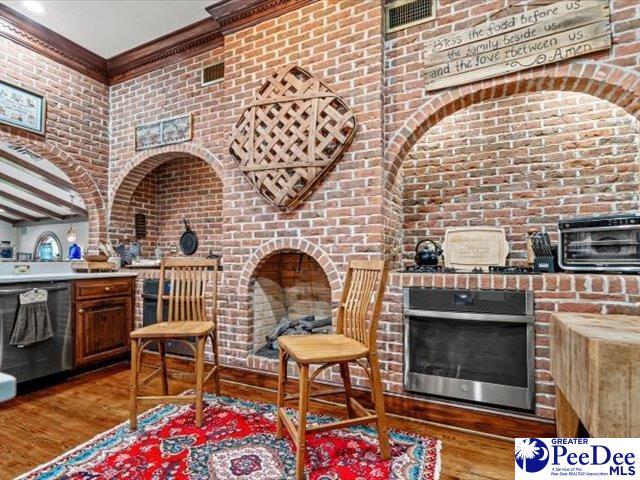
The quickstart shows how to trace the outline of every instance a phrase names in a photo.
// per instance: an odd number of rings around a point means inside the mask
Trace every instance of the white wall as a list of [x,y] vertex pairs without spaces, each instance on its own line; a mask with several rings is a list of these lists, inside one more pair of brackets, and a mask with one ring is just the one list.
[[[24,227],[14,227],[10,224],[6,222],[0,221],[0,241],[5,240],[11,241],[16,247],[15,252],[33,253],[36,241],[41,234],[48,231],[55,233],[58,237],[62,246],[63,259],[68,259],[68,251],[71,244],[66,240],[66,233],[71,223],[65,223],[45,225],[36,225]],[[77,242],[81,247],[84,255],[88,244],[88,222],[83,222],[73,223],[77,233]]]
[[9,222],[0,221],[0,241],[9,241],[15,245],[17,240],[17,235],[18,229],[14,228]]

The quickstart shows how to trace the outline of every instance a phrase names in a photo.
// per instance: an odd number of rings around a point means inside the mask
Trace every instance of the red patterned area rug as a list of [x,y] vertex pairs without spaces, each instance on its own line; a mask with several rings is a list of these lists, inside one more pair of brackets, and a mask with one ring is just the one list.
[[[214,395],[206,395],[205,414],[202,428],[196,428],[193,423],[194,413],[192,406],[164,405],[155,408],[140,416],[138,432],[131,432],[126,422],[20,477],[24,479],[52,480],[127,479],[163,480],[167,479],[212,480],[272,480],[293,478],[295,470],[295,448],[289,438],[278,441],[275,437],[275,406]],[[307,478],[315,480],[359,479],[374,480],[382,479],[435,480],[440,476],[440,440],[391,431],[392,459],[384,462],[379,457],[376,430],[368,425],[308,435],[307,445]],[[336,420],[329,417],[310,415],[310,422],[321,423]]]

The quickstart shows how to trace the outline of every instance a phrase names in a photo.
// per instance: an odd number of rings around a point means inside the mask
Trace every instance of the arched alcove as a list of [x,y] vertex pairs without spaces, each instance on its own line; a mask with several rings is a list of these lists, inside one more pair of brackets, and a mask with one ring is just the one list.
[[278,335],[320,333],[330,331],[332,314],[331,299],[331,287],[326,274],[318,262],[311,256],[301,251],[284,249],[271,253],[258,264],[251,277],[250,286],[252,300],[253,330],[253,350],[264,356],[278,357],[274,343]]
[[402,162],[403,259],[410,264],[416,242],[427,236],[441,241],[447,227],[493,225],[505,228],[511,249],[510,264],[526,263],[526,236],[529,229],[549,231],[554,242],[558,219],[638,210],[640,203],[638,194],[640,147],[640,121],[618,105],[585,93],[546,90],[484,99],[452,113],[430,127],[414,145]]
[[[156,247],[160,247],[166,255],[172,253],[172,247],[177,248],[182,234],[185,230],[183,220],[187,220],[189,227],[198,234],[199,246],[196,255],[205,256],[210,250],[217,254],[221,254],[223,213],[222,206],[222,182],[216,171],[207,161],[194,155],[180,151],[163,153],[143,159],[136,167],[131,169],[114,193],[110,213],[109,234],[112,242],[129,242],[135,239],[141,243],[143,257],[153,256]],[[144,215],[147,233],[144,237],[137,236],[135,230],[135,217],[138,213]]]

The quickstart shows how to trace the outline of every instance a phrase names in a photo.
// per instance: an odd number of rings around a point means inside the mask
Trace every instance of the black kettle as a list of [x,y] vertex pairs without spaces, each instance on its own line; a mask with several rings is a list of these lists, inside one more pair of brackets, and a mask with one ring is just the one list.
[[[442,249],[437,243],[430,239],[426,239],[421,241],[416,245],[414,261],[419,266],[430,266],[434,267],[438,264],[440,255],[444,252]],[[432,248],[420,248],[424,243],[428,243],[432,245]]]

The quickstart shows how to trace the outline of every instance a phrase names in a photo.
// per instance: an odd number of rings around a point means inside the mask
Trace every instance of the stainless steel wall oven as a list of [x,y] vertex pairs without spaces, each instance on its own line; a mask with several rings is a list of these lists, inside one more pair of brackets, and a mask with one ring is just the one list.
[[406,390],[457,399],[527,410],[534,409],[535,386],[533,293],[529,291],[442,289],[432,288],[412,287],[404,289],[404,383]]

